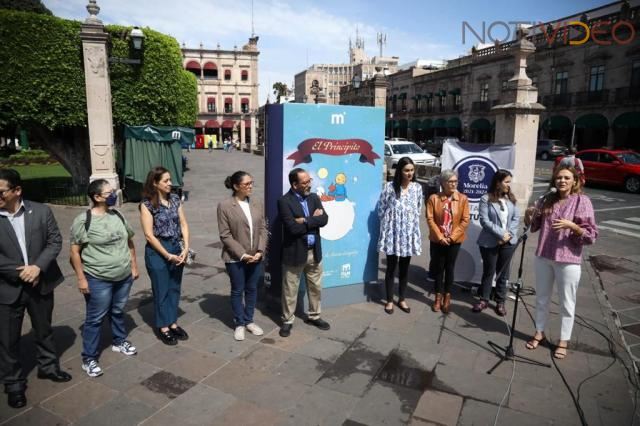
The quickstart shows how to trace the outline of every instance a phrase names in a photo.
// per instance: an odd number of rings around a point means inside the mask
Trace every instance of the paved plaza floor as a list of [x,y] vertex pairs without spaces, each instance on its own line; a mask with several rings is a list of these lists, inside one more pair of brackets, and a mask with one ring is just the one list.
[[[250,335],[242,342],[234,342],[229,297],[229,281],[221,261],[215,211],[217,203],[229,195],[222,181],[239,168],[254,174],[257,195],[264,191],[264,157],[240,152],[198,151],[188,153],[190,170],[185,174],[185,189],[189,192],[185,208],[191,231],[193,248],[198,251],[197,264],[185,270],[178,323],[190,333],[190,339],[173,347],[163,345],[153,333],[151,291],[143,260],[144,241],[138,218],[137,205],[128,202],[121,209],[137,231],[135,239],[142,277],[134,284],[126,311],[131,341],[139,348],[139,355],[128,358],[110,351],[108,326],[103,334],[104,351],[100,360],[105,372],[100,378],[89,378],[81,369],[81,329],[84,318],[84,305],[68,261],[70,223],[83,208],[52,206],[66,241],[59,261],[67,280],[55,291],[54,330],[63,368],[73,374],[72,382],[60,384],[36,379],[35,350],[28,318],[25,322],[22,355],[29,371],[28,406],[17,411],[0,402],[0,423],[11,425],[234,425],[389,425],[409,424],[482,425],[496,424],[521,426],[547,424],[632,425],[636,395],[628,377],[637,377],[622,342],[613,311],[600,278],[630,286],[639,277],[638,259],[630,259],[623,280],[615,270],[600,271],[585,260],[578,296],[577,319],[567,359],[560,361],[552,359],[552,347],[546,344],[535,351],[526,351],[524,343],[534,330],[532,318],[534,298],[527,290],[533,286],[533,251],[537,236],[532,236],[527,247],[524,266],[525,295],[520,306],[514,340],[516,353],[549,364],[550,368],[506,361],[487,374],[499,359],[487,342],[491,340],[505,346],[509,338],[507,322],[489,309],[480,314],[471,313],[472,294],[461,289],[455,292],[451,314],[432,313],[432,283],[426,280],[427,253],[411,259],[408,300],[412,310],[409,315],[397,309],[389,316],[377,300],[346,306],[324,308],[322,317],[332,324],[330,331],[320,331],[297,320],[288,339],[278,336],[279,313],[269,310],[261,296],[255,320],[266,332],[260,339]],[[559,332],[558,305],[553,304],[547,335],[555,343]],[[381,258],[379,275],[382,280],[385,266]],[[514,302],[508,301],[509,323]],[[423,222],[424,245],[429,244]]]

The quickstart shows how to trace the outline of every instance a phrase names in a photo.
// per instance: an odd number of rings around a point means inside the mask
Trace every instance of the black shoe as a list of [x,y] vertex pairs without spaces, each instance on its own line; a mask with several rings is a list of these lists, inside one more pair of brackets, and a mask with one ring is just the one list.
[[178,326],[175,328],[170,328],[170,330],[173,335],[176,339],[181,340],[183,341],[188,340],[189,336],[185,330]]
[[176,338],[169,330],[165,331],[158,330],[158,334],[160,339],[164,344],[169,345],[175,345],[178,343]]
[[330,328],[330,324],[320,318],[316,318],[318,319],[308,319],[305,321],[306,323],[314,326],[321,330],[329,330]]
[[[408,306],[404,307],[400,304],[402,302],[398,302],[398,305],[399,309],[408,314],[411,312],[411,308],[407,305]],[[405,303],[406,305],[406,302]]]
[[65,382],[72,380],[72,376],[66,372],[59,369],[57,371],[49,373],[41,372],[43,371],[38,371],[37,376],[40,379],[45,379],[60,383]]
[[282,337],[289,337],[291,332],[292,326],[292,324],[286,323],[282,325],[281,329],[280,327],[279,335]]
[[24,391],[17,391],[15,392],[9,392],[8,395],[8,405],[13,408],[21,408],[27,405],[27,400]]

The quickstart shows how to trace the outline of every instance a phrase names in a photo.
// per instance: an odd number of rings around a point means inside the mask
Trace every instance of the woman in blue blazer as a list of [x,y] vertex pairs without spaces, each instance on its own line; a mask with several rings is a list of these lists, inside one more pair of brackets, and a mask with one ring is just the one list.
[[495,174],[489,187],[488,193],[482,197],[479,206],[479,213],[482,229],[477,241],[483,261],[483,273],[481,283],[480,299],[473,307],[473,312],[480,312],[488,307],[494,275],[499,274],[496,278],[496,289],[495,296],[496,304],[495,311],[500,316],[506,316],[505,300],[507,291],[506,286],[510,271],[510,262],[517,243],[517,234],[519,222],[519,213],[514,196],[510,187],[512,175],[509,171],[500,169]]

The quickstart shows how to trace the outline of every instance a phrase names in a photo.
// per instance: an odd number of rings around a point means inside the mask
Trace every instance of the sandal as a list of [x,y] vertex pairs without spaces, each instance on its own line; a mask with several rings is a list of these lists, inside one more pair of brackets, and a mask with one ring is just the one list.
[[561,360],[565,359],[567,355],[567,346],[560,346],[558,345],[555,350],[553,355],[555,359]]
[[534,337],[526,343],[526,348],[529,350],[534,350],[538,348],[538,346],[546,340],[546,338],[543,334],[542,337],[538,339]]

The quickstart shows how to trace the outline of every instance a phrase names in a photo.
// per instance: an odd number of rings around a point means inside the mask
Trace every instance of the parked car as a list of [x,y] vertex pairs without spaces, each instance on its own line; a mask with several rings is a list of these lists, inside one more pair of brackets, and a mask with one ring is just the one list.
[[541,139],[543,140],[538,140],[536,150],[536,157],[542,160],[546,160],[560,156],[568,155],[568,148],[564,142],[559,140],[553,139]]
[[460,141],[457,137],[443,136],[437,136],[432,139],[427,140],[422,147],[425,151],[431,154],[438,156],[442,155],[442,148],[445,142],[454,142],[459,143]]
[[437,165],[437,159],[432,155],[424,152],[418,145],[413,142],[405,141],[396,141],[386,140],[384,150],[385,163],[387,168],[387,176],[394,176],[396,166],[400,158],[404,157],[408,157],[412,159],[416,166],[422,165],[429,166]]
[[[576,157],[582,161],[584,169],[585,178],[587,183],[601,183],[622,186],[628,191],[634,193],[640,192],[640,154],[630,150],[594,149],[589,149],[576,152]],[[562,157],[557,157],[555,163],[555,167],[561,162]]]

